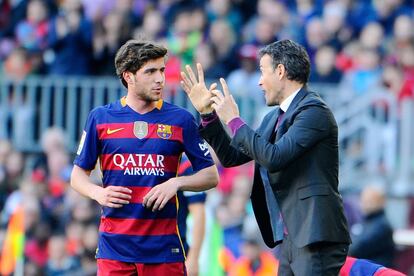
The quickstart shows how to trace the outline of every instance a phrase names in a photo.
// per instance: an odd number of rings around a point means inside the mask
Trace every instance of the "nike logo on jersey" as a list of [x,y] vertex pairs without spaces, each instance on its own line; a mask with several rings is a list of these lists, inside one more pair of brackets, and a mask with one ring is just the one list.
[[124,129],[125,128],[112,129],[108,128],[106,133],[109,135],[117,132]]

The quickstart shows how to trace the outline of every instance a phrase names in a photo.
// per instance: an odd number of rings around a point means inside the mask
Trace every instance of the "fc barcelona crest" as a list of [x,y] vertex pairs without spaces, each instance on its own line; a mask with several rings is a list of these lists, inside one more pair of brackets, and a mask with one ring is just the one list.
[[143,121],[135,121],[134,123],[134,127],[133,132],[134,130],[134,134],[137,138],[141,139],[145,138],[148,134],[148,123]]
[[171,125],[158,124],[157,130],[157,134],[160,138],[165,139],[170,139],[172,135],[172,130]]

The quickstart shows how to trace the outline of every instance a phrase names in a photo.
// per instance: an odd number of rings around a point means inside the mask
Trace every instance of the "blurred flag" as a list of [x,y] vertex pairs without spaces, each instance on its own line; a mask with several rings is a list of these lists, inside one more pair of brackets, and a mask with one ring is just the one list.
[[23,264],[24,239],[25,241],[24,230],[24,210],[22,206],[19,206],[14,212],[11,216],[9,222],[1,254],[0,263],[0,275],[9,275],[13,273],[16,269],[17,263]]

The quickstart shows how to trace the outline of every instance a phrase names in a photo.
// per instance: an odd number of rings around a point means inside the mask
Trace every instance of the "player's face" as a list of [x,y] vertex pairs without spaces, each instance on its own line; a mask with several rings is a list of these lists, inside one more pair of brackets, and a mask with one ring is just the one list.
[[157,101],[161,99],[163,90],[165,83],[165,60],[163,56],[161,58],[150,60],[141,67],[136,73],[132,75],[131,82],[127,85],[129,85],[128,90],[129,90],[142,100],[150,102]]
[[283,84],[282,80],[283,74],[279,65],[276,69],[273,68],[272,61],[271,57],[268,55],[264,55],[260,60],[260,65],[261,77],[259,81],[259,85],[264,92],[265,99],[266,101],[266,105],[271,106],[278,105],[282,102],[283,96]]

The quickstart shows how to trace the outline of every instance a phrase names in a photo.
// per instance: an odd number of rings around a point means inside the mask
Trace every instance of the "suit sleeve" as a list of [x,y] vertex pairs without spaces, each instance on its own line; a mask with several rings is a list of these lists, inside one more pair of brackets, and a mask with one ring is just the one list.
[[215,152],[221,163],[225,167],[231,167],[241,165],[248,162],[252,160],[252,158],[244,154],[232,146],[230,145],[231,139],[223,127],[219,119],[217,119],[210,123],[204,127],[200,127],[200,133],[203,138],[206,139],[207,143],[211,145]]
[[326,138],[337,126],[332,114],[328,108],[314,105],[305,107],[297,113],[291,125],[286,133],[274,144],[269,142],[246,125],[241,127],[233,138],[231,145],[242,150],[249,156],[262,166],[272,173],[276,172],[288,165],[320,141]]

